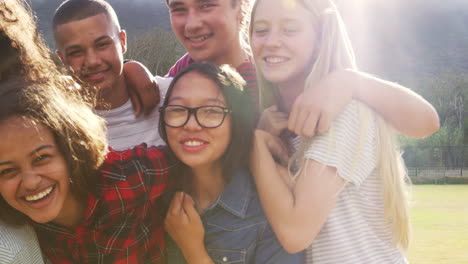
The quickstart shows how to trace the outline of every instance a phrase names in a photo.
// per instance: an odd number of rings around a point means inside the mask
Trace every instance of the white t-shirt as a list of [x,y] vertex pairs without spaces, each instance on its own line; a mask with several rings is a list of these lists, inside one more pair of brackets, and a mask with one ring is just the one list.
[[[385,223],[383,197],[381,189],[381,181],[377,171],[376,134],[376,123],[375,116],[368,111],[369,115],[368,121],[361,120],[360,113],[365,106],[353,100],[336,119],[333,124],[332,128],[328,133],[316,136],[305,154],[306,158],[315,160],[323,164],[337,168],[337,174],[347,182],[340,194],[335,207],[328,217],[322,229],[311,245],[306,250],[306,263],[323,264],[328,263],[353,264],[357,263],[394,264],[407,262],[401,251],[392,244],[392,236],[389,226]],[[295,149],[299,148],[301,138],[295,137],[291,142]]]
[[145,142],[149,146],[165,145],[165,142],[160,137],[158,128],[159,122],[159,108],[165,99],[163,99],[172,80],[172,78],[166,78],[155,76],[159,86],[161,100],[158,106],[147,116],[142,115],[136,119],[131,101],[129,100],[123,105],[117,108],[109,110],[94,110],[97,114],[105,119],[107,123],[107,137],[109,141],[109,144],[113,149],[118,150],[128,149]]
[[0,264],[21,264],[25,263],[32,264],[43,264],[44,262],[36,235],[32,227],[28,225],[18,227],[12,226],[0,221]]

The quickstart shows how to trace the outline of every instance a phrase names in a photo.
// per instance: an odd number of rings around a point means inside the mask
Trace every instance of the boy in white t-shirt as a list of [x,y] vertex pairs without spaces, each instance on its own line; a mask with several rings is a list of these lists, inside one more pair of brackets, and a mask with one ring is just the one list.
[[[62,3],[55,12],[53,19],[53,30],[58,55],[64,64],[70,68],[77,80],[91,87],[96,87],[97,101],[94,108],[98,114],[107,120],[108,137],[110,146],[116,149],[126,149],[142,143],[150,145],[157,145],[164,144],[158,133],[158,124],[159,114],[157,106],[146,116],[136,115],[135,106],[130,99],[129,91],[130,85],[123,72],[124,64],[123,55],[127,50],[126,32],[120,28],[119,22],[114,10],[107,2],[100,0],[69,0]],[[160,96],[164,94],[171,80],[158,77],[156,79],[159,84]],[[139,71],[131,71],[133,75]]]

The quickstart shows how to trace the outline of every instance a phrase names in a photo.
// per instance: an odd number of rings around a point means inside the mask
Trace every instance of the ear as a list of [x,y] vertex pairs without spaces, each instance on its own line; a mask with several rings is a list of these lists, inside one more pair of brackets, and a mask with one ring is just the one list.
[[122,50],[122,54],[125,54],[127,50],[127,39],[126,32],[125,30],[121,30],[119,33],[119,39]]
[[62,62],[63,63],[65,64],[64,58],[62,53],[58,50],[56,50],[56,54],[60,59]]

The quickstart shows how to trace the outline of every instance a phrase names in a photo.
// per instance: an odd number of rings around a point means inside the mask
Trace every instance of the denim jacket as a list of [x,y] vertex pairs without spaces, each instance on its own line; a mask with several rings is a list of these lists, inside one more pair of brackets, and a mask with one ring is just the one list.
[[[215,263],[249,263],[253,264],[274,263],[279,263],[284,264],[301,262],[301,254],[288,254],[281,246],[267,221],[261,206],[260,201],[250,174],[246,169],[238,170],[224,191],[213,204],[208,207],[202,212],[201,217],[205,230],[205,246],[209,255]],[[167,237],[168,255],[168,263],[173,264],[186,263],[182,253],[173,240]]]

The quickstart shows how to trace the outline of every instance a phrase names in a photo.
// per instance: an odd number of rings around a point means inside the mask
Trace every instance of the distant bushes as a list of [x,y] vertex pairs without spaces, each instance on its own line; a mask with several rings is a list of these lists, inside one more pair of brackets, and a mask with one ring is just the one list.
[[170,68],[185,52],[184,48],[180,44],[173,33],[159,28],[149,32],[137,34],[132,37],[129,37],[128,44],[128,50],[125,56],[128,59],[132,59],[142,63],[154,74],[164,76]]

